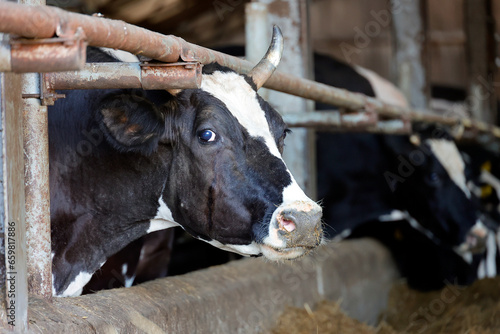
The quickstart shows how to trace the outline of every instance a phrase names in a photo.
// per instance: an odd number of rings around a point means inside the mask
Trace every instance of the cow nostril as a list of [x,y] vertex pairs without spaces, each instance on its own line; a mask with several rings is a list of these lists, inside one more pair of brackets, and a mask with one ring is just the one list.
[[292,217],[281,215],[279,215],[278,218],[279,226],[280,230],[286,231],[287,232],[291,232],[295,230],[296,229],[296,225],[294,220]]
[[283,228],[289,232],[290,232],[294,231],[296,227],[294,222],[291,220],[284,219],[283,222]]

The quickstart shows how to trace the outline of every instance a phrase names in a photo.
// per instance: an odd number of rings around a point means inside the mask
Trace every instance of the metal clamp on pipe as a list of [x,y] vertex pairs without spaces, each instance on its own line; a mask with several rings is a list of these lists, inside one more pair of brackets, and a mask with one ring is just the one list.
[[200,88],[202,76],[202,65],[197,62],[181,62],[179,63],[141,63],[141,80],[142,88],[148,90],[165,89],[179,89]]
[[42,100],[44,105],[53,105],[55,100],[64,96],[55,93],[55,90],[82,89],[129,89],[164,90],[198,88],[201,86],[202,71],[202,65],[196,62],[178,63],[87,63],[81,71],[73,71],[54,73],[47,73],[43,75],[42,86]]
[[5,72],[15,72],[19,73],[38,72],[48,72],[78,70],[84,67],[86,56],[86,45],[83,30],[78,29],[74,35],[62,38],[32,39],[10,38],[9,42],[4,41],[0,45],[0,71]]

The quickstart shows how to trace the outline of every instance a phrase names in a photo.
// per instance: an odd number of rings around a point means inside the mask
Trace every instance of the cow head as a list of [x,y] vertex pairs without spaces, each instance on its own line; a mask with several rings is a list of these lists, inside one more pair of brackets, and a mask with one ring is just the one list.
[[321,220],[321,208],[304,194],[285,165],[281,155],[288,130],[280,115],[257,94],[257,90],[269,78],[280,61],[283,45],[281,33],[275,26],[271,46],[262,61],[247,75],[241,75],[216,63],[204,67],[201,89],[186,89],[171,95],[164,92],[149,92],[147,98],[136,97],[131,101],[122,94],[109,95],[103,103],[98,115],[102,129],[110,143],[118,150],[146,155],[160,155],[165,162],[165,178],[156,216],[152,221],[150,231],[177,224],[194,236],[218,247],[245,255],[263,255],[272,260],[297,258],[318,245],[322,239]]
[[479,217],[477,205],[471,197],[471,193],[466,185],[465,168],[464,162],[453,140],[445,130],[431,127],[424,130],[418,135],[407,137],[388,136],[386,140],[394,155],[393,159],[397,162],[397,168],[385,175],[388,182],[395,194],[397,199],[413,219],[413,226],[419,228],[433,240],[445,245],[453,247],[461,254],[467,253],[476,247],[478,241],[486,231]]

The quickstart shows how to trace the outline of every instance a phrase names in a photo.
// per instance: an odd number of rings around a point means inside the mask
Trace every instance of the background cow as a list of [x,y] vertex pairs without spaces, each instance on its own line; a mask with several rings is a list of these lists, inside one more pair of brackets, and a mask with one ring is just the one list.
[[[280,115],[256,94],[256,90],[261,87],[278,64],[283,47],[281,32],[275,27],[271,46],[262,61],[246,77],[217,64],[204,66],[201,89],[187,89],[173,95],[164,91],[108,90],[65,91],[66,97],[49,110],[49,137],[54,296],[80,295],[83,287],[108,258],[134,240],[151,232],[179,225],[192,235],[222,249],[253,256],[263,255],[270,260],[294,259],[307,253],[321,242],[321,208],[304,194],[291,175],[281,157],[287,129]],[[90,49],[88,55],[89,61],[117,61],[106,54]]]
[[[318,197],[323,204],[326,236],[332,239],[367,236],[376,237],[390,248],[402,273],[413,287],[424,289],[440,288],[446,279],[468,284],[477,277],[474,252],[481,252],[487,230],[479,218],[479,209],[466,183],[465,164],[454,142],[444,128],[416,125],[417,135],[412,136],[371,134],[367,133],[341,133],[317,132]],[[369,70],[347,64],[327,56],[314,54],[314,75],[316,81],[381,99],[388,103],[403,106],[407,105],[406,99],[391,83]],[[233,47],[221,50],[242,56],[243,48]],[[318,102],[315,110],[331,110],[336,108]]]
[[[420,289],[435,289],[441,287],[447,280],[467,284],[477,278],[472,251],[482,251],[474,249],[488,231],[479,219],[479,209],[467,186],[464,163],[458,150],[446,130],[435,127],[418,127],[418,136],[409,136],[318,132],[317,137],[317,154],[319,198],[323,198],[324,218],[327,224],[327,236],[335,238],[371,236],[380,240],[391,250],[402,274],[407,278],[410,285]],[[319,82],[376,97],[387,102],[404,106],[406,101],[391,84],[368,70],[350,66],[334,59],[318,55],[315,58],[315,79]],[[327,110],[333,107],[318,103],[317,110]]]
[[486,249],[484,253],[474,257],[474,265],[477,270],[477,278],[492,277],[497,276],[500,263],[500,254],[499,250],[500,238],[500,157],[497,151],[490,148],[486,149],[477,145],[465,144],[461,144],[460,149],[467,163],[468,182],[468,186],[477,199],[481,208],[482,219],[488,228],[485,245]]

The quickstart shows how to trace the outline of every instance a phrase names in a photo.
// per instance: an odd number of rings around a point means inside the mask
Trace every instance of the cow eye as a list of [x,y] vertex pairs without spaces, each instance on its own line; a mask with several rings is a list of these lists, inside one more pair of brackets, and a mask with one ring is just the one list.
[[202,143],[206,143],[215,141],[216,137],[216,135],[214,131],[207,129],[203,129],[205,130],[199,130],[197,134],[199,139]]
[[435,186],[437,186],[441,184],[441,178],[439,174],[435,172],[431,172],[433,173],[428,174],[426,178],[427,182],[432,185]]

